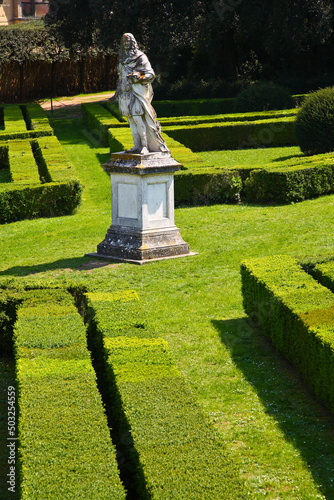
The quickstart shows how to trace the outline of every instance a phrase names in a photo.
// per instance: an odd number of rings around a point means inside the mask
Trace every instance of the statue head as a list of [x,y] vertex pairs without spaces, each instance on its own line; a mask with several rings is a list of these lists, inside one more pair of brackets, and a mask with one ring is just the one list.
[[138,46],[135,37],[130,33],[124,33],[121,40],[121,46],[125,49],[127,50],[138,49]]
[[130,33],[125,33],[122,37],[120,47],[119,56],[119,60],[122,62],[130,58],[130,59],[135,58],[138,54],[139,50],[138,49],[138,45],[134,36]]

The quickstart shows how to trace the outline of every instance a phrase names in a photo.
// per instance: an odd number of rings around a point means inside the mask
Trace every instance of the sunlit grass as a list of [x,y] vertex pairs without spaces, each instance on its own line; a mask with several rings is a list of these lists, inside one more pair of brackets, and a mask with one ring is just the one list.
[[[249,325],[243,312],[239,268],[242,259],[285,253],[300,256],[334,252],[334,195],[293,205],[264,207],[247,205],[217,205],[206,207],[189,207],[176,210],[176,225],[197,256],[157,262],[142,266],[123,264],[110,267],[82,270],[90,261],[84,254],[96,250],[96,245],[102,241],[111,222],[110,205],[110,180],[100,166],[108,157],[108,149],[95,144],[80,120],[65,121],[53,120],[55,130],[84,185],[83,202],[76,214],[66,217],[24,221],[0,226],[0,276],[32,275],[47,279],[56,276],[84,276],[118,288],[127,287],[136,289],[160,335],[167,340],[178,367],[189,382],[204,412],[214,425],[225,442],[250,491],[258,498],[279,499],[299,499],[334,498],[332,475],[334,456],[333,418],[316,402],[296,373],[276,352],[260,333]],[[271,149],[211,153],[225,156],[231,166],[243,162],[272,161],[279,157],[300,154],[298,148],[275,148]]]
[[295,146],[296,147],[284,147],[245,149],[231,150],[213,151],[196,153],[208,164],[211,165],[223,166],[227,168],[231,168],[254,165],[258,167],[266,164],[275,162],[289,158],[294,157],[304,156],[301,152],[299,147]]

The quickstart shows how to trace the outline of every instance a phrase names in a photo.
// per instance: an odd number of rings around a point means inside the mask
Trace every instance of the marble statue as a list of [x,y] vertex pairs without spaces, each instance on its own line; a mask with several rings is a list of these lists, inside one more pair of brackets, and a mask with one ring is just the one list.
[[119,109],[122,115],[126,117],[130,126],[135,146],[126,152],[133,153],[146,154],[150,152],[169,152],[165,142],[162,137],[160,131],[160,124],[157,120],[156,113],[151,103],[153,97],[152,82],[155,78],[155,74],[146,55],[138,49],[137,42],[132,34],[127,33],[122,36],[119,55],[118,74],[118,82],[115,94],[110,100],[113,101],[118,101]]

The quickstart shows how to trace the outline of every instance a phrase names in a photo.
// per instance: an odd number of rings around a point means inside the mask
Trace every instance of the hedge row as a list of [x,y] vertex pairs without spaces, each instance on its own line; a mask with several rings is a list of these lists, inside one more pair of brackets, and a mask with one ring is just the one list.
[[[274,120],[274,124],[269,126],[275,134],[284,126],[276,123],[276,120],[280,118],[290,118],[290,120],[296,117],[297,109],[288,110],[229,114],[222,114],[202,116],[184,116],[166,117],[158,118],[164,130],[168,127],[184,127],[217,123],[220,127],[222,123],[227,122],[226,125],[236,122],[250,122],[264,120]],[[107,103],[106,108],[100,104],[96,103],[90,103],[86,104],[81,104],[84,120],[91,131],[105,144],[107,144],[108,129],[118,127],[128,127],[127,121],[123,118],[119,112],[117,104],[113,103]],[[268,137],[264,136],[269,132],[257,131],[255,141],[269,141]],[[253,139],[247,146],[255,144]],[[201,144],[198,144],[198,150],[202,149]],[[264,121],[265,125],[269,122]],[[249,141],[248,135],[246,140]],[[245,139],[243,134],[243,141]]]
[[[334,184],[333,155],[322,155],[310,157],[296,157],[272,164],[255,166],[239,169],[227,169],[222,166],[204,166],[203,161],[192,151],[181,143],[183,142],[195,150],[204,149],[203,142],[206,141],[206,149],[246,147],[262,144],[269,145],[290,144],[294,143],[294,120],[295,110],[289,110],[292,116],[258,120],[259,116],[268,116],[268,112],[247,114],[250,121],[211,123],[192,126],[176,127],[164,127],[163,136],[174,157],[181,163],[186,171],[178,172],[175,176],[175,205],[190,204],[216,203],[238,201],[241,195],[251,202],[266,202],[287,203],[296,202],[334,192]],[[116,118],[112,118],[114,128],[110,128],[109,112],[99,105],[84,105],[90,117],[90,123],[96,127],[101,125],[100,133],[104,138],[107,129],[111,152],[122,151],[131,148],[133,144],[132,136],[128,126],[116,126]],[[279,116],[282,112],[274,112],[273,116]],[[105,122],[99,119],[103,114]]]
[[174,126],[170,127],[164,126],[164,132],[194,151],[232,149],[244,149],[248,147],[264,146],[271,147],[292,145],[296,144],[295,133],[295,117],[286,117],[284,118],[276,118],[265,120],[257,120],[246,122],[227,122],[203,124],[184,127]]
[[24,292],[18,310],[14,333],[17,379],[19,391],[19,449],[21,468],[21,499],[85,499],[89,498],[108,499],[125,499],[126,495],[119,478],[114,447],[111,442],[110,434],[100,395],[96,385],[96,377],[86,345],[86,330],[82,319],[73,303],[72,295],[63,290],[34,290]]
[[328,154],[326,155],[316,155],[312,157],[301,157],[289,159],[285,161],[277,162],[273,167],[272,163],[264,168],[255,169],[251,171],[249,177],[245,180],[244,187],[244,193],[247,199],[257,202],[271,202],[288,203],[301,201],[334,192],[334,154]]
[[12,182],[16,185],[28,185],[26,184],[35,185],[41,183],[38,167],[35,160],[31,146],[30,140],[24,140],[22,141],[10,141],[7,143],[8,151],[8,163]]
[[114,116],[107,109],[101,105],[97,103],[82,103],[81,108],[84,122],[88,127],[91,133],[93,133],[104,145],[108,145],[108,132],[109,128],[117,127],[128,126],[127,122],[122,123]]
[[21,105],[21,107],[26,123],[28,130],[32,130],[35,135],[31,135],[34,137],[41,136],[46,136],[53,135],[53,130],[49,123],[48,119],[43,108],[39,104],[35,103],[28,103],[30,104]]
[[71,214],[80,203],[82,187],[76,178],[71,165],[68,161],[60,144],[55,135],[31,140],[9,141],[0,146],[0,166],[8,175],[8,182],[0,182],[0,223],[6,223],[19,220],[44,216],[57,216]]
[[269,336],[278,350],[288,358],[296,367],[320,400],[327,406],[330,411],[334,413],[334,296],[332,292],[320,284],[304,271],[294,258],[287,256],[278,256],[266,258],[249,260],[242,263],[241,268],[243,302],[246,313],[260,326],[263,333]]
[[214,115],[226,113],[233,113],[235,102],[235,98],[218,98],[216,99],[208,99],[174,100],[154,101],[154,107],[159,117],[160,116],[167,117],[186,116],[209,115]]
[[[291,116],[295,117],[298,112],[297,108],[282,110],[273,110],[257,112],[235,113],[223,113],[219,112],[212,114],[204,115],[200,113],[197,115],[192,113],[183,115],[179,113],[178,107],[176,107],[177,113],[174,115],[157,113],[158,119],[162,125],[193,125],[203,123],[210,123],[228,121],[226,122],[241,121],[249,121],[287,117]],[[117,103],[113,103],[107,102],[106,107],[110,112],[118,121],[120,127],[120,123],[126,124],[126,120],[120,113]],[[160,102],[154,102],[154,107],[159,108]],[[115,126],[116,121],[112,121],[112,126]],[[84,104],[85,112],[87,109],[87,104]],[[109,115],[102,115],[107,119]],[[88,104],[88,108],[93,105]],[[181,103],[177,100],[177,104]]]
[[311,274],[324,286],[331,290],[334,294],[334,263],[332,259],[331,261],[317,264],[310,270]]
[[18,304],[22,301],[22,294],[14,289],[15,290],[0,290],[0,333],[1,331],[0,340],[0,350],[2,353],[11,354],[13,353],[13,329],[16,319],[16,313]]
[[[235,108],[236,98],[221,98],[219,99],[206,99],[176,100],[154,101],[154,107],[157,112],[158,116],[168,117],[185,116],[210,115],[233,113]],[[298,106],[301,103],[305,96],[304,94],[292,96]]]
[[3,127],[0,127],[0,140],[17,139],[21,139],[31,137],[49,136],[53,135],[53,130],[50,125],[44,111],[39,104],[34,104],[16,105],[6,105],[1,108],[1,114],[3,117]]
[[89,322],[88,330],[94,356],[102,366],[102,373],[113,402],[112,412],[119,439],[119,451],[124,458],[126,472],[129,476],[131,498],[142,499],[213,499],[222,498],[245,499],[247,495],[239,479],[239,472],[227,457],[226,450],[216,437],[213,429],[204,419],[187,385],[177,369],[168,351],[167,342],[157,336],[147,320],[136,295],[133,291],[111,293],[86,293],[86,318]]
[[[174,139],[169,137],[165,133],[161,133],[166,142],[168,147],[169,148],[174,159],[181,163],[185,169],[203,165],[202,159],[188,148]],[[130,128],[128,127],[123,127],[121,128],[114,128],[109,130],[108,135],[110,149],[111,153],[130,149],[133,145],[133,140]]]
[[67,182],[51,183],[32,186],[15,186],[11,184],[5,191],[0,191],[0,223],[2,224],[27,219],[43,217],[52,217],[72,214],[79,204],[81,199],[81,193],[82,189],[79,181],[74,180]]
[[295,108],[290,110],[270,111],[241,113],[227,114],[222,114],[202,116],[165,117],[159,118],[159,120],[162,126],[181,126],[196,125],[210,123],[254,121],[291,117],[296,117],[298,110]]
[[175,172],[175,185],[174,189],[175,195],[175,206],[186,205],[199,205],[215,203],[232,203],[240,200],[243,184],[240,172],[229,170],[219,167],[207,167],[192,169],[184,171]]

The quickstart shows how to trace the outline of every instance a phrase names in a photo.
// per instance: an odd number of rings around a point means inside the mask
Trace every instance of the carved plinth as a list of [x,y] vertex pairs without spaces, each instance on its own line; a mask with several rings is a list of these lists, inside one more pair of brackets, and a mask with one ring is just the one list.
[[108,257],[112,257],[117,260],[146,261],[189,254],[189,245],[184,242],[177,228],[171,228],[140,230],[130,228],[111,226],[108,230],[104,241],[97,246],[97,255]]
[[170,152],[164,153],[149,153],[145,155],[126,153],[115,153],[111,155],[111,159],[103,166],[106,171],[110,173],[111,183],[112,211],[112,224],[108,230],[104,240],[97,247],[97,253],[89,255],[141,264],[153,260],[190,255],[189,245],[183,241],[178,229],[174,223],[174,172],[180,169],[181,165],[172,158]]

